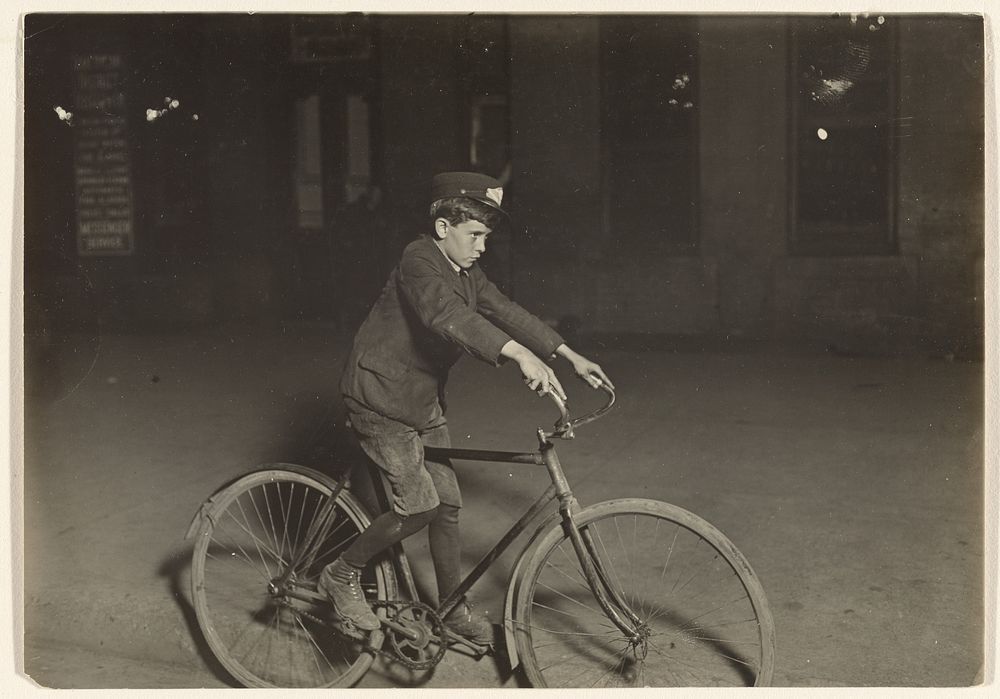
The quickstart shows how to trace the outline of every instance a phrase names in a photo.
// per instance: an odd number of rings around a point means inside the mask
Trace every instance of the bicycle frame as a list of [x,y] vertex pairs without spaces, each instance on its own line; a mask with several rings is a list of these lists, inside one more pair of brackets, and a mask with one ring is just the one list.
[[551,501],[558,501],[560,518],[576,552],[589,585],[602,609],[623,633],[630,637],[636,633],[637,616],[624,602],[610,584],[596,549],[577,528],[574,517],[579,506],[564,475],[555,447],[548,439],[551,435],[539,430],[540,449],[536,452],[504,452],[449,448],[425,448],[425,454],[430,460],[449,459],[503,463],[513,463],[545,466],[552,482],[546,490],[483,557],[449,596],[440,602],[436,611],[442,617],[448,614],[468,591],[521,533],[533,522]]
[[[615,394],[609,387],[602,386],[611,398],[606,405],[585,416],[571,421],[564,402],[553,393],[548,394],[559,408],[561,416],[553,431],[536,430],[540,449],[534,452],[516,452],[436,447],[425,447],[425,457],[430,461],[457,460],[544,466],[552,483],[484,556],[447,598],[439,602],[436,612],[440,617],[446,616],[490,567],[543,511],[550,502],[558,501],[558,513],[582,567],[584,575],[600,606],[617,627],[628,637],[636,636],[639,619],[614,588],[604,570],[600,555],[587,533],[579,531],[573,518],[579,507],[566,478],[551,438],[573,439],[575,427],[590,422],[609,410],[615,401]],[[400,543],[393,547],[396,564],[404,585],[413,600],[419,599],[413,577]],[[319,518],[319,526],[307,534],[309,543],[322,540],[325,536],[332,507],[325,506]],[[297,568],[302,555],[309,556],[313,546],[304,546],[277,584],[283,588],[292,570]],[[375,487],[382,509],[388,507],[386,489]],[[302,590],[291,595],[310,599],[316,594]],[[332,503],[345,481],[341,481],[328,502]]]

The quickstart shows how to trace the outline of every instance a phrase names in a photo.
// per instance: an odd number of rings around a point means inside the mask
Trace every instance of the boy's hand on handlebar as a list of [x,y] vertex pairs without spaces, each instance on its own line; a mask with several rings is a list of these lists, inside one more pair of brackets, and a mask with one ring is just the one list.
[[528,387],[540,395],[544,395],[551,390],[565,402],[566,394],[552,369],[532,352],[512,339],[501,350],[501,354],[516,361],[520,368],[525,382]]
[[592,387],[596,389],[601,387],[602,383],[613,389],[615,387],[599,365],[591,361],[581,357],[581,361],[577,362],[573,362],[574,370],[578,376]]
[[551,390],[565,402],[567,398],[565,392],[552,369],[536,356],[532,354],[531,356],[519,361],[524,380],[528,387],[539,395],[544,395]]
[[599,365],[589,360],[571,349],[567,345],[562,345],[555,351],[560,355],[566,358],[572,365],[577,376],[586,382],[593,388],[598,389],[603,383],[612,389],[614,389],[614,385]]

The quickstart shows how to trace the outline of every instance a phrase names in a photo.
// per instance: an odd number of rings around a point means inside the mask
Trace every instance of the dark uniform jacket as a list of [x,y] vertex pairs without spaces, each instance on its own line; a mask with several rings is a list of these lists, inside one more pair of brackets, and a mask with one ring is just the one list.
[[433,419],[439,399],[443,408],[444,386],[449,370],[464,352],[495,365],[502,363],[501,348],[513,338],[543,359],[549,358],[564,341],[555,331],[501,293],[475,263],[466,273],[459,273],[430,237],[422,236],[407,246],[378,299],[357,333],[341,382],[342,393],[378,413],[418,429]]

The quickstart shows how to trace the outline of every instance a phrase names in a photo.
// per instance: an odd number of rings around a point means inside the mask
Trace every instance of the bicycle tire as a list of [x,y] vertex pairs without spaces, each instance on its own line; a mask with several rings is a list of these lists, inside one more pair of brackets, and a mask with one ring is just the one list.
[[[310,469],[280,464],[244,475],[212,497],[203,513],[193,553],[192,593],[198,625],[216,658],[240,684],[249,687],[349,687],[356,683],[370,667],[385,638],[381,630],[373,631],[365,643],[349,640],[316,620],[332,620],[332,608],[322,599],[303,600],[274,594],[267,586],[285,571],[292,556],[308,542],[307,532],[316,530],[323,503],[329,499],[336,482]],[[319,570],[371,522],[369,514],[350,492],[343,490],[337,495],[330,534],[312,548],[314,555],[300,565],[291,579],[294,586],[314,593]],[[365,570],[361,581],[369,596],[384,600],[397,598],[398,584],[390,560],[381,556]]]
[[663,502],[641,499],[623,499],[599,503],[574,515],[578,532],[587,532],[617,594],[644,624],[649,635],[632,643],[601,609],[583,573],[578,557],[560,521],[533,545],[517,585],[513,617],[517,653],[529,682],[535,687],[642,686],[769,686],[773,671],[774,643],[773,621],[762,586],[745,558],[721,531],[687,510]]

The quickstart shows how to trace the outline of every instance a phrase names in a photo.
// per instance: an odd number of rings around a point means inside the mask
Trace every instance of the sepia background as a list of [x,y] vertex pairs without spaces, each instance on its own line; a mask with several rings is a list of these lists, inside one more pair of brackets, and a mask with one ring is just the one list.
[[[778,637],[775,682],[785,686],[970,686],[983,678],[984,117],[984,22],[975,15],[786,15],[32,14],[24,19],[24,670],[36,683],[61,687],[183,687],[233,684],[204,648],[188,602],[186,525],[214,487],[264,461],[295,461],[325,469],[337,450],[338,376],[353,334],[408,241],[425,231],[429,178],[442,170],[476,170],[501,178],[513,225],[492,235],[483,266],[496,284],[607,369],[621,392],[618,411],[571,447],[581,502],[630,495],[664,499],[694,510],[725,530],[755,566],[773,607]],[[508,366],[497,371],[468,359],[452,375],[452,432],[489,449],[530,447],[532,428],[551,418]],[[463,466],[465,548],[473,564],[542,483],[531,474],[491,473]],[[520,686],[502,660],[449,658],[430,676],[402,679],[376,667],[362,686]],[[503,570],[482,582],[478,596],[495,614],[502,610]]]

